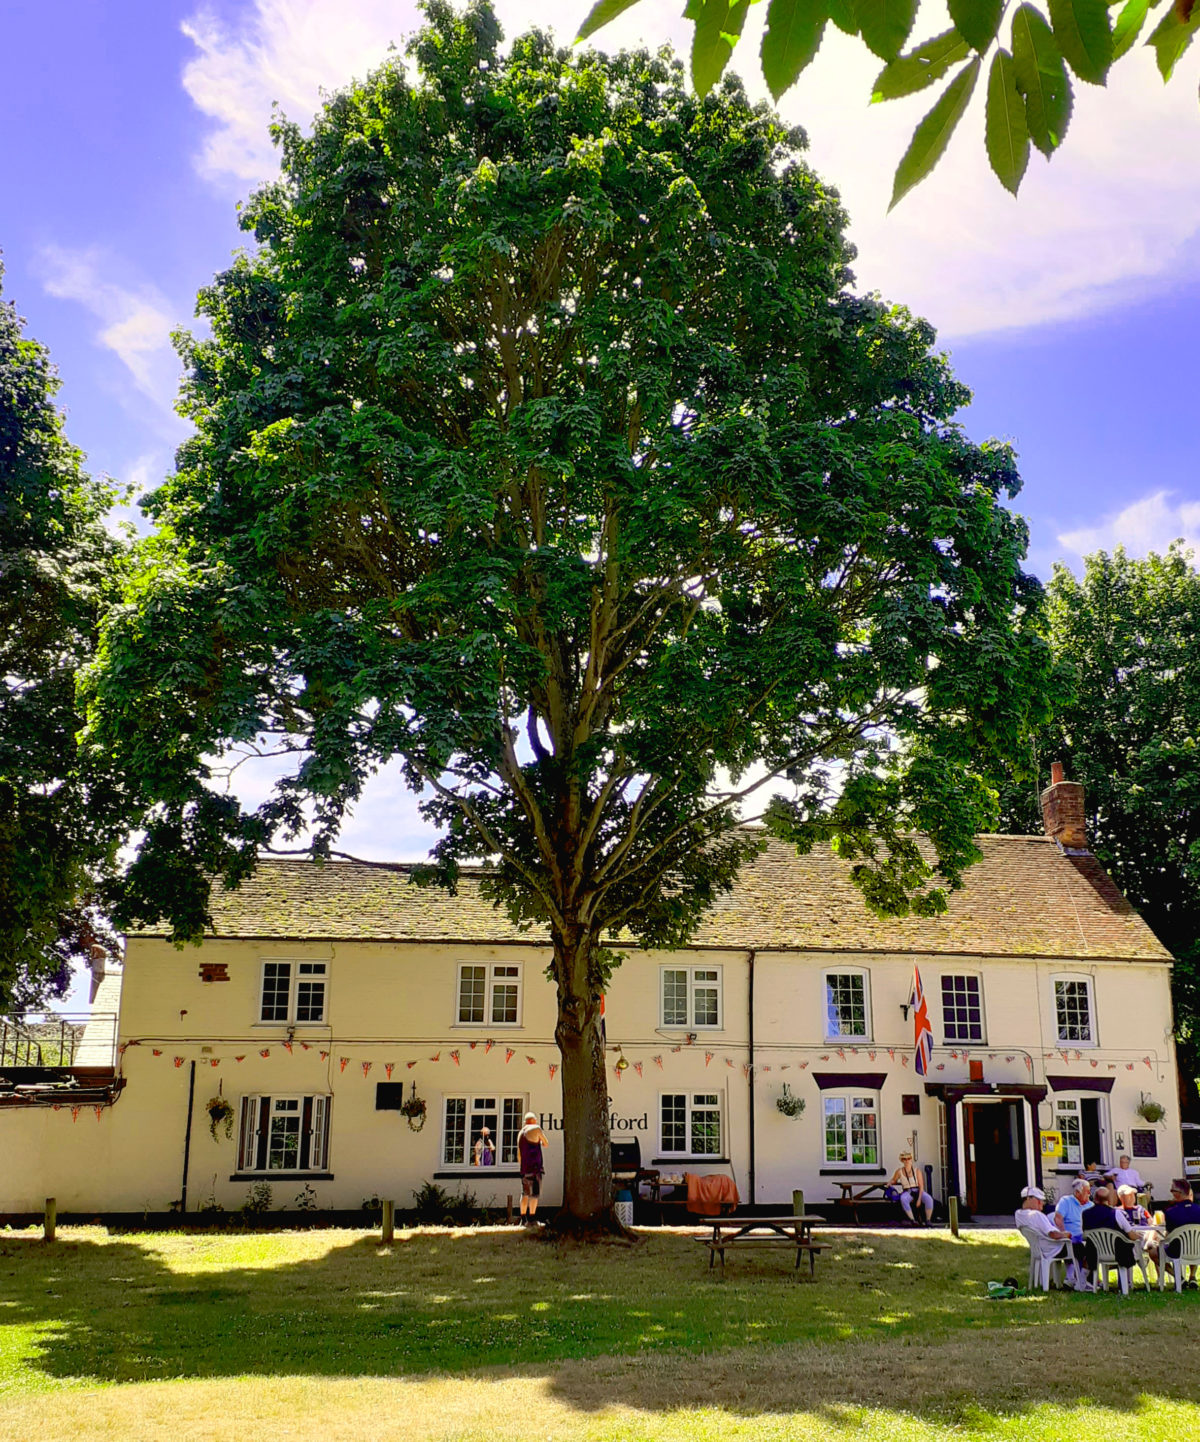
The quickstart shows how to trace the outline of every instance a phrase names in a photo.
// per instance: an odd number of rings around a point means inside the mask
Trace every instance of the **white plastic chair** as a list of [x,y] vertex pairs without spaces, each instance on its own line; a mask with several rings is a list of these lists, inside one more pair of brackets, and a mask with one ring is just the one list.
[[[1200,1267],[1200,1225],[1188,1224],[1170,1231],[1159,1247],[1158,1276],[1159,1291],[1163,1290],[1165,1269],[1169,1266],[1173,1269],[1175,1290],[1182,1291],[1185,1268],[1189,1266]],[[1167,1245],[1178,1242],[1180,1253],[1178,1257],[1168,1255]]]
[[1116,1254],[1117,1244],[1122,1242],[1133,1248],[1133,1239],[1116,1228],[1097,1228],[1083,1232],[1085,1243],[1091,1243],[1096,1260],[1096,1280],[1100,1289],[1107,1292],[1109,1274],[1114,1268],[1117,1272],[1120,1289],[1123,1295],[1130,1294],[1132,1267],[1137,1266],[1141,1272],[1146,1291],[1151,1290],[1145,1261],[1138,1257],[1135,1248],[1133,1263],[1128,1265],[1118,1263]]
[[1060,1269],[1058,1284],[1061,1288],[1065,1286],[1066,1255],[1043,1255],[1042,1250],[1043,1234],[1030,1229],[1017,1228],[1028,1244],[1030,1251],[1028,1285],[1029,1290],[1039,1287],[1043,1292],[1050,1292],[1054,1269]]

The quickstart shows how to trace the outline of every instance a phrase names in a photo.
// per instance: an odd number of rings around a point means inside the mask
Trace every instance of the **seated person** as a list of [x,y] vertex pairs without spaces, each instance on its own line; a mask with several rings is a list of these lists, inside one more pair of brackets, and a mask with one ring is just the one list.
[[[1106,1187],[1100,1187],[1095,1191],[1093,1204],[1083,1216],[1084,1243],[1087,1248],[1087,1234],[1090,1230],[1109,1229],[1128,1234],[1131,1225],[1122,1209],[1114,1207],[1115,1195]],[[1115,1250],[1116,1265],[1123,1268],[1132,1267],[1135,1259],[1135,1250],[1133,1240],[1117,1242]],[[1086,1259],[1090,1271],[1095,1269],[1095,1253]]]
[[1078,1175],[1087,1180],[1095,1188],[1105,1185],[1108,1179],[1106,1171],[1101,1166],[1099,1162],[1093,1161],[1081,1169]]
[[1090,1198],[1091,1186],[1084,1178],[1078,1178],[1073,1182],[1071,1193],[1060,1199],[1056,1205],[1054,1218],[1056,1227],[1070,1234],[1074,1259],[1068,1280],[1080,1290],[1087,1289],[1087,1262],[1083,1240],[1083,1214],[1093,1206]]
[[[1170,1187],[1172,1203],[1164,1212],[1164,1222],[1169,1231],[1181,1226],[1200,1224],[1200,1204],[1195,1202],[1191,1186],[1186,1178],[1173,1180]],[[1165,1249],[1167,1258],[1179,1257],[1179,1243],[1167,1241]],[[1197,1280],[1197,1267],[1189,1266],[1189,1280],[1184,1285],[1195,1288]]]
[[[1123,1213],[1131,1228],[1145,1228],[1154,1226],[1154,1221],[1149,1212],[1138,1202],[1137,1191],[1133,1185],[1125,1184],[1115,1189],[1118,1200],[1118,1212]],[[1135,1243],[1143,1254],[1157,1263],[1158,1257],[1158,1250],[1153,1234],[1148,1234],[1139,1238],[1135,1237]]]
[[[914,1166],[912,1151],[904,1150],[899,1155],[899,1166],[893,1174],[889,1185],[899,1190],[899,1202],[910,1224],[917,1225],[927,1225],[932,1216],[933,1198],[924,1190],[923,1179]],[[919,1209],[919,1217],[914,1215],[914,1208]]]
[[1029,1242],[1032,1249],[1042,1258],[1060,1258],[1066,1255],[1065,1243],[1069,1242],[1069,1234],[1064,1230],[1055,1226],[1052,1218],[1044,1215],[1045,1193],[1037,1186],[1028,1186],[1021,1191],[1022,1204],[1015,1214],[1015,1224]]
[[1148,1189],[1148,1184],[1141,1176],[1137,1169],[1132,1167],[1130,1155],[1122,1154],[1119,1158],[1119,1163],[1117,1167],[1108,1170],[1107,1175],[1118,1190],[1124,1186],[1132,1186],[1137,1193]]

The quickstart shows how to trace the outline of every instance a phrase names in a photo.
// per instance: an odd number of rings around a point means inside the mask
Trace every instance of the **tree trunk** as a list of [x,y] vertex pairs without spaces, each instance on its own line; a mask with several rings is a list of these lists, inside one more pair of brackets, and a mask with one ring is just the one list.
[[608,1083],[599,994],[589,978],[592,942],[584,933],[554,938],[555,966],[558,982],[558,1020],[555,1033],[562,1059],[563,1206],[553,1224],[556,1231],[574,1234],[625,1233],[613,1211]]

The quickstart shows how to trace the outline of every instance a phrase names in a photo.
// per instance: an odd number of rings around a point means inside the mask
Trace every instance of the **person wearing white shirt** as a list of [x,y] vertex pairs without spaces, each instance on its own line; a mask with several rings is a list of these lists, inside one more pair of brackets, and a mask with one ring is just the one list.
[[1040,1188],[1030,1186],[1021,1190],[1022,1206],[1015,1212],[1015,1224],[1041,1257],[1061,1257],[1064,1253],[1063,1243],[1070,1241],[1068,1232],[1055,1226],[1051,1217],[1044,1215],[1045,1194]]
[[1057,1202],[1054,1215],[1055,1224],[1071,1236],[1074,1260],[1068,1270],[1067,1282],[1082,1290],[1086,1283],[1086,1259],[1083,1243],[1083,1216],[1093,1205],[1090,1199],[1090,1185],[1085,1179],[1077,1178],[1072,1185],[1072,1192]]
[[1132,1186],[1137,1193],[1147,1189],[1147,1184],[1141,1177],[1137,1169],[1131,1166],[1131,1158],[1127,1155],[1120,1155],[1118,1167],[1109,1170],[1108,1175],[1112,1180],[1115,1188],[1119,1189],[1125,1186]]

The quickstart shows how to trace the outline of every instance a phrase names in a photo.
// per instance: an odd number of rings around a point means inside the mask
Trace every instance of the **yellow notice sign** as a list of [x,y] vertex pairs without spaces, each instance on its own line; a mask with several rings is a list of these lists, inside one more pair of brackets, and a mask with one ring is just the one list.
[[1058,1131],[1042,1131],[1040,1135],[1041,1143],[1041,1155],[1044,1160],[1060,1160],[1063,1153],[1062,1133]]

